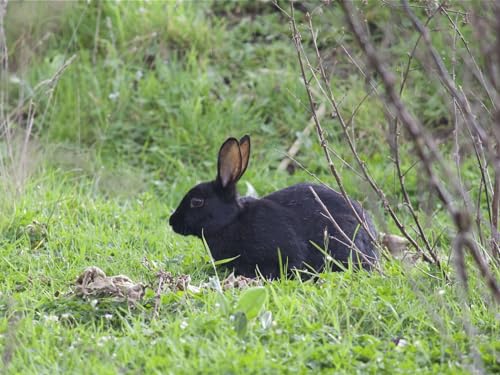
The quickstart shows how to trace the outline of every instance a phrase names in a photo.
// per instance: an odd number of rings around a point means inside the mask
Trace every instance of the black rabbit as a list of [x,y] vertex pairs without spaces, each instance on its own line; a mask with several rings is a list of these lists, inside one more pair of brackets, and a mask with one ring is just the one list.
[[[238,257],[229,263],[237,273],[249,277],[254,277],[257,272],[268,278],[274,278],[280,275],[280,265],[290,270],[297,269],[322,270],[325,264],[325,252],[318,249],[327,247],[327,252],[334,260],[343,265],[347,265],[351,259],[354,265],[369,269],[377,262],[378,256],[372,240],[376,234],[371,220],[358,203],[352,200],[350,202],[366,225],[360,225],[350,206],[342,195],[324,186],[304,183],[291,186],[275,192],[260,199],[248,197],[238,197],[236,184],[247,168],[250,154],[250,137],[246,135],[239,141],[234,138],[227,139],[221,146],[218,157],[218,174],[214,181],[199,184],[188,192],[170,218],[169,222],[175,232],[184,235],[194,235],[200,238],[204,237],[215,260]],[[312,187],[344,233],[337,230],[335,225],[325,215],[319,203],[315,199],[310,187]],[[332,270],[342,270],[336,262],[332,262]],[[371,232],[372,236],[368,234],[365,227]]]

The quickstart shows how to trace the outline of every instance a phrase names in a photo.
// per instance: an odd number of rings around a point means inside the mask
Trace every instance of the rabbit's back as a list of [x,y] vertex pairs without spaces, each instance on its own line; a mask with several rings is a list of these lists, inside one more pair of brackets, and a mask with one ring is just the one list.
[[[263,198],[279,203],[282,206],[291,207],[297,210],[304,210],[304,212],[321,211],[319,204],[315,200],[313,193],[311,192],[311,188],[315,191],[325,205],[329,210],[333,210],[332,215],[353,215],[351,208],[342,195],[338,192],[322,185],[304,183],[300,183],[271,193]],[[358,202],[351,200],[358,213],[362,212],[361,208]]]
[[[360,218],[364,220],[372,236],[360,225],[349,204],[340,193],[321,185],[303,183],[288,187],[270,194],[262,199],[274,202],[292,212],[297,220],[296,235],[304,239],[309,247],[306,263],[318,268],[323,262],[324,256],[311,242],[323,248],[327,245],[331,256],[345,265],[351,257],[360,259],[364,268],[370,268],[370,263],[375,263],[377,256],[371,237],[376,237],[375,228],[369,216],[355,200],[349,200],[356,210]],[[314,190],[344,233],[352,240],[354,237],[354,242],[363,255],[359,256],[353,253],[349,241],[335,227],[328,218],[326,218],[321,207],[315,199],[310,188]],[[325,229],[329,237],[325,239]]]

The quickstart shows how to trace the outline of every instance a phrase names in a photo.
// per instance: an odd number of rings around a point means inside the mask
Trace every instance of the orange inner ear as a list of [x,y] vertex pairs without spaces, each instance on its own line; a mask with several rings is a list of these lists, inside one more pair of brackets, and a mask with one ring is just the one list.
[[245,171],[248,165],[250,153],[250,140],[248,136],[244,136],[240,142],[240,149],[242,161],[241,164],[241,168],[240,177],[242,176]]
[[237,140],[230,140],[225,143],[221,149],[219,153],[219,177],[223,187],[227,187],[229,183],[232,183],[236,182],[239,176],[241,169],[241,155],[239,147]]

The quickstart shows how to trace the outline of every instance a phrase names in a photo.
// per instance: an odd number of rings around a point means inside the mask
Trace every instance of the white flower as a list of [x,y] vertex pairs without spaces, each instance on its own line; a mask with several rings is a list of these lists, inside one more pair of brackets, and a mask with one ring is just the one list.
[[48,321],[55,322],[59,321],[59,317],[56,315],[45,315],[45,321]]

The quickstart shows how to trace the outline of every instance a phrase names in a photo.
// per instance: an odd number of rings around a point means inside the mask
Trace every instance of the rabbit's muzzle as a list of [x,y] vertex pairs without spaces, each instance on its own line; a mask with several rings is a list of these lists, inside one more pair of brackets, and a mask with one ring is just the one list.
[[184,221],[182,218],[180,218],[177,212],[175,212],[170,216],[169,221],[169,223],[173,230],[177,233],[183,235],[187,235],[188,231]]

